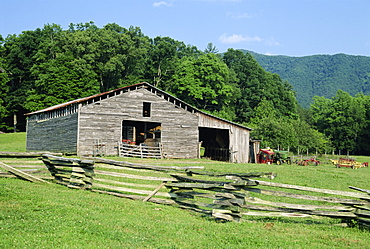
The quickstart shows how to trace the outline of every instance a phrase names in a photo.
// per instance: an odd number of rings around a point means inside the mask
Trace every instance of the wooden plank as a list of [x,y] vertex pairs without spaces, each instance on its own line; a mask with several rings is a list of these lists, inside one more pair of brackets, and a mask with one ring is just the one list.
[[97,158],[93,157],[94,161],[96,162],[114,165],[119,166],[123,166],[132,168],[143,169],[157,170],[162,171],[166,171],[177,170],[182,171],[190,169],[204,169],[204,167],[202,166],[191,166],[187,167],[167,166],[157,166],[144,164],[140,164],[132,163],[124,161],[118,161],[100,158]]
[[65,166],[71,165],[69,166],[75,166],[77,165],[81,167],[91,167],[93,166],[95,162],[92,160],[81,159],[75,158],[68,158],[60,157],[49,154],[43,154],[42,157],[47,160],[55,164]]
[[313,196],[298,194],[289,193],[280,191],[265,190],[256,188],[244,188],[244,190],[261,194],[286,197],[292,198],[309,200],[322,201],[332,203],[350,204],[353,205],[359,204],[360,205],[369,203],[367,201],[355,200],[350,199],[346,199],[331,197],[325,197]]
[[309,187],[294,185],[277,183],[273,182],[268,182],[257,180],[256,180],[260,185],[267,186],[279,187],[284,188],[300,190],[307,191],[323,193],[351,197],[366,199],[370,199],[370,195],[368,195],[360,193],[351,192],[334,190],[324,189]]
[[358,209],[354,212],[357,216],[358,215],[362,217],[365,217],[370,218],[370,211],[360,210],[362,209]]
[[172,178],[158,177],[144,176],[128,174],[113,172],[103,171],[99,170],[95,170],[96,175],[97,174],[106,175],[112,176],[129,178],[136,179],[146,180],[161,181],[176,181],[176,179]]
[[37,177],[26,173],[8,165],[1,162],[0,163],[0,167],[4,168],[4,169],[13,174],[17,176],[27,180],[33,182],[50,183],[46,181]]
[[288,203],[276,202],[272,202],[264,200],[254,197],[248,197],[250,198],[245,198],[245,201],[249,203],[258,204],[281,207],[293,209],[302,210],[308,210],[327,209],[340,210],[351,211],[355,210],[354,208],[345,206],[341,206],[313,205],[294,204]]
[[[135,195],[124,194],[122,193],[112,192],[100,190],[94,190],[93,188],[92,192],[97,192],[97,193],[113,195],[118,197],[131,199],[134,200],[142,200],[146,197],[145,196]],[[150,202],[161,204],[178,206],[176,202],[172,200],[168,199],[156,198],[151,198],[147,201]]]
[[225,213],[218,210],[216,210],[214,209],[212,213],[212,216],[215,218],[231,221],[235,221],[235,220],[232,215],[228,214]]
[[369,194],[370,194],[370,190],[358,188],[357,187],[349,186],[349,188],[359,191]]
[[286,217],[301,218],[312,217],[316,217],[316,216],[308,214],[297,213],[293,213],[275,212],[255,212],[250,211],[246,212],[241,212],[242,215],[249,216],[259,216],[276,217]]
[[[355,218],[357,217],[354,213],[350,212],[335,212],[331,211],[311,210],[300,210],[300,212],[313,215],[324,216],[335,218]],[[265,211],[286,212],[297,212],[298,210],[286,208],[273,207],[256,205],[244,204],[246,205],[241,205],[242,208],[253,210]]]
[[[94,187],[107,189],[111,190],[115,190],[125,192],[140,194],[144,195],[148,195],[152,193],[154,191],[142,190],[134,189],[119,187],[117,187],[109,185],[100,184],[94,183],[93,186]],[[170,197],[172,196],[168,193],[157,192],[157,196]]]
[[105,183],[109,183],[117,185],[132,186],[132,187],[145,188],[153,188],[157,187],[157,185],[147,184],[139,184],[123,182],[111,180],[99,178],[94,178],[94,181],[105,182]]
[[45,152],[0,152],[0,157],[40,157],[44,154],[47,153],[51,155],[52,155],[60,156],[64,154],[60,153],[55,153],[49,152],[43,151]]
[[143,202],[146,202],[147,201],[159,191],[165,184],[165,182],[162,182],[157,188],[144,199],[143,198]]
[[217,172],[201,171],[195,171],[189,170],[186,172],[190,175],[194,174],[197,175],[203,175],[219,177],[226,176],[224,177],[229,177],[229,179],[235,179],[230,176],[233,176],[243,178],[265,178],[274,179],[276,176],[276,174],[271,172],[265,173],[266,172],[261,172],[241,173],[230,173],[232,172],[226,173]]

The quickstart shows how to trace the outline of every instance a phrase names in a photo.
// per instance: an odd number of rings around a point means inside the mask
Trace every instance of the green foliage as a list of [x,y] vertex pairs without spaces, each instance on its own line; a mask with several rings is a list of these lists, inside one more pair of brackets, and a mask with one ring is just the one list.
[[28,91],[25,107],[31,111],[34,111],[65,102],[83,97],[86,97],[95,94],[99,91],[99,84],[96,79],[96,75],[89,65],[82,59],[76,59],[63,55],[59,55],[54,59],[32,68],[32,71],[36,77],[35,88]]
[[[212,53],[202,55],[197,58],[191,57],[185,57],[181,60],[173,77],[173,84],[170,90],[181,99],[201,109],[220,114],[233,111],[229,104],[236,100],[239,94],[238,89],[233,82],[235,82],[234,76],[226,65],[218,56]],[[229,107],[228,109],[222,108],[226,106]],[[227,116],[231,117],[228,113]]]
[[181,42],[175,40],[169,37],[156,37],[150,41],[149,58],[145,75],[146,80],[149,82],[153,82],[154,86],[164,89],[166,91],[170,89],[171,83],[172,78],[181,58],[186,57],[197,57],[200,53],[196,47],[192,46],[188,46]]
[[[294,152],[304,151],[323,153],[328,152],[332,150],[331,141],[322,133],[313,128],[305,121],[301,119],[291,119],[281,118],[274,116],[274,112],[266,112],[257,118],[252,120],[255,122],[250,126],[256,129],[252,131],[253,138],[262,139],[261,146],[264,147],[287,149]],[[257,109],[264,107],[261,104]],[[269,110],[268,105],[265,109]]]
[[318,130],[322,132],[332,140],[333,145],[337,150],[348,151],[359,151],[358,142],[365,130],[368,129],[368,122],[366,121],[368,110],[364,107],[368,106],[366,99],[362,96],[352,97],[347,93],[339,89],[337,93],[332,99],[326,99],[323,97],[315,97],[311,108],[313,124],[317,127]]
[[271,118],[268,117],[261,120],[258,126],[252,133],[253,138],[260,139],[262,140],[261,147],[267,147],[274,148],[287,149],[290,147],[294,148],[297,144],[297,139],[294,133],[294,128],[291,123],[283,119]]
[[7,113],[5,100],[8,92],[9,88],[7,85],[7,84],[9,81],[9,79],[7,71],[5,69],[5,62],[3,58],[2,57],[3,52],[2,41],[3,40],[1,36],[0,37],[0,127],[3,125],[1,121],[6,115]]

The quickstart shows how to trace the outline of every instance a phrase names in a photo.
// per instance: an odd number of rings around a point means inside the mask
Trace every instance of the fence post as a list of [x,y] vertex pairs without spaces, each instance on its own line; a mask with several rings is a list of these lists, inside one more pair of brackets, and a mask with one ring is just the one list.
[[142,144],[140,144],[139,147],[141,158],[143,158],[142,148]]
[[121,144],[119,140],[118,143],[118,156],[121,157]]

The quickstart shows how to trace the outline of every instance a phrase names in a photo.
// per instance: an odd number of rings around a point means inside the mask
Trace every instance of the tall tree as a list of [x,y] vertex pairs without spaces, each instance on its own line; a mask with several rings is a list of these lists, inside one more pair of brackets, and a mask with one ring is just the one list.
[[27,91],[34,87],[34,79],[31,73],[31,67],[36,64],[35,56],[38,52],[38,48],[44,37],[41,29],[37,29],[34,31],[25,31],[18,35],[10,35],[5,38],[4,49],[4,57],[6,61],[6,70],[9,77],[9,80],[7,84],[9,88],[9,92],[5,98],[6,106],[9,116],[3,120],[8,124],[8,127],[14,128],[13,120],[17,120],[17,126],[21,131],[25,131],[25,121],[24,114],[29,111],[25,106],[27,94]]
[[322,97],[315,97],[311,108],[313,115],[313,121],[318,130],[322,132],[331,139],[335,148],[344,152],[354,152],[356,149],[356,145],[360,135],[365,126],[366,122],[365,123],[366,114],[364,104],[361,99],[352,97],[346,92],[338,90],[335,96],[331,99],[326,99]]
[[6,125],[4,121],[3,120],[7,113],[5,102],[5,98],[8,92],[9,86],[8,88],[7,84],[9,80],[8,74],[5,68],[7,68],[5,66],[4,51],[3,42],[4,40],[0,34],[0,129],[4,130],[6,129]]
[[219,53],[219,49],[218,51],[217,47],[214,46],[213,43],[208,43],[208,44],[205,50],[204,49],[204,53],[212,53],[217,54]]
[[203,54],[199,58],[189,57],[184,57],[177,68],[174,76],[173,77],[173,84],[171,90],[174,93],[181,99],[203,110],[206,110],[215,114],[224,117],[232,118],[234,115],[234,108],[233,104],[239,96],[239,91],[234,83],[235,79],[234,75],[225,64],[220,59],[216,54]]
[[192,46],[188,46],[181,42],[175,40],[169,37],[162,37],[158,36],[151,40],[151,44],[149,54],[148,53],[149,60],[147,64],[147,69],[145,75],[146,80],[154,85],[163,89],[164,90],[168,90],[171,84],[171,80],[180,59],[186,56],[197,57],[200,53],[196,47]]

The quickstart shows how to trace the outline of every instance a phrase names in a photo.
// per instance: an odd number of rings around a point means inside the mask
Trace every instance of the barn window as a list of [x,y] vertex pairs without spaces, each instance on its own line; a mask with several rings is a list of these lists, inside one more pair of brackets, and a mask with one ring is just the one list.
[[151,115],[151,103],[149,102],[143,102],[143,117],[150,117]]

